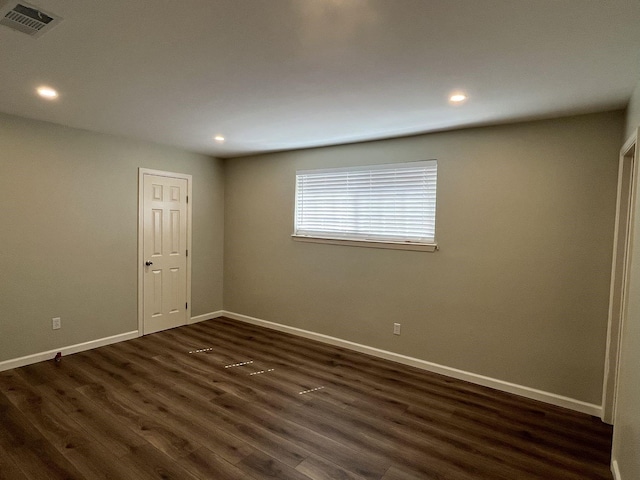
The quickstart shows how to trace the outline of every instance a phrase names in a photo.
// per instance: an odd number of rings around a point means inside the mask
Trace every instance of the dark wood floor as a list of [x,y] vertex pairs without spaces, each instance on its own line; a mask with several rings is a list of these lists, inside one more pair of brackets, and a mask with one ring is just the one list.
[[223,318],[164,332],[63,358],[58,366],[51,361],[0,373],[0,479],[251,479],[382,479],[387,480],[454,479],[562,480],[609,479],[611,429],[596,418],[300,338]]

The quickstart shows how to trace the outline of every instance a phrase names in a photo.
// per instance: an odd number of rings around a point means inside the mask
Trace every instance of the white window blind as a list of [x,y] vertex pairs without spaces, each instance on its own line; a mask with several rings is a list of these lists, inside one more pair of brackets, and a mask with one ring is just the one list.
[[321,170],[297,171],[296,176],[296,187],[295,236],[388,242],[411,242],[429,244],[435,243],[436,192],[437,178],[437,160],[405,163]]

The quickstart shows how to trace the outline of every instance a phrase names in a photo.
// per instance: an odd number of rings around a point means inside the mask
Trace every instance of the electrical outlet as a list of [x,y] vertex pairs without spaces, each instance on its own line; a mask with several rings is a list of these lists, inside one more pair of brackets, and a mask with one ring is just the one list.
[[401,331],[401,324],[399,323],[394,323],[393,326],[393,334],[396,335],[400,335]]
[[54,317],[56,318],[52,318],[52,329],[60,329],[61,327],[61,318],[59,317]]

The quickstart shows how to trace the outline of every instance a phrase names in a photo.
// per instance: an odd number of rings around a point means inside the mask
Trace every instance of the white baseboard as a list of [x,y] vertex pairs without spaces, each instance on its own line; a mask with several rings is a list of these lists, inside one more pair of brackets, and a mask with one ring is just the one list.
[[192,316],[188,322],[188,324],[192,324],[212,319],[220,317],[224,315],[225,315],[225,311],[221,310],[219,310],[219,311],[207,313],[193,317]]
[[139,333],[137,330],[95,340],[55,349],[26,356],[0,362],[0,371],[3,371],[36,363],[54,358],[57,352],[61,352],[63,356],[88,350],[139,337]]
[[[567,397],[449,367],[388,351],[317,333],[224,310],[220,310],[191,318],[187,323],[192,324],[225,316],[229,318],[295,335],[367,354],[392,361],[488,387],[592,415],[601,417],[603,407]],[[139,337],[138,330],[112,336],[21,357],[0,362],[0,371],[9,370],[51,359],[60,351],[64,356]],[[615,460],[612,464],[612,469],[616,480],[621,480],[617,464]]]
[[613,460],[611,467],[612,475],[613,473],[614,480],[622,480],[622,476],[621,476],[617,460]]
[[321,334],[228,311],[223,311],[221,316],[272,329],[352,350],[432,372],[455,378],[479,385],[510,393],[595,416],[602,417],[602,407],[597,405],[548,392],[449,367],[384,350]]

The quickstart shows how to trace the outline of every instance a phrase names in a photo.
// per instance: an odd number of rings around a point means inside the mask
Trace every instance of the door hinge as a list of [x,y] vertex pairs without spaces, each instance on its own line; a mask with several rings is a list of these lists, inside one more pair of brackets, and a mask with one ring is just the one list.
[[189,198],[187,194],[186,199],[186,203],[190,202],[189,201]]
[[185,309],[188,309],[188,303],[185,303]]
[[188,258],[189,253],[187,249],[186,251],[186,255]]

